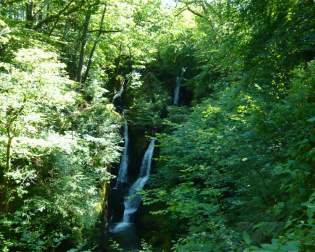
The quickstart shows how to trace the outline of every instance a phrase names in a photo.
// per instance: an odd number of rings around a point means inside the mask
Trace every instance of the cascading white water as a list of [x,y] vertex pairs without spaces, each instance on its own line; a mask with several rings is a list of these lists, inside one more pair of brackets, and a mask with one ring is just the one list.
[[124,91],[124,83],[122,83],[120,90],[115,94],[112,100],[112,102],[113,104],[115,100],[119,98],[121,98],[122,95]]
[[181,71],[180,77],[179,75],[176,79],[176,85],[174,91],[173,101],[173,105],[177,105],[179,104],[179,100],[180,94],[181,85],[185,71],[186,71],[186,68],[183,67]]
[[126,120],[125,119],[124,126],[124,147],[121,160],[118,174],[116,182],[116,187],[117,189],[119,185],[123,183],[127,183],[128,167],[129,156],[128,155],[129,138],[128,129],[128,124]]
[[137,212],[141,202],[141,196],[140,192],[144,187],[149,178],[151,170],[152,160],[155,144],[155,139],[152,139],[144,155],[141,166],[140,171],[138,178],[130,188],[128,194],[125,198],[124,203],[124,212],[122,221],[117,224],[112,231],[114,233],[119,232],[123,230],[131,224],[131,218],[133,214]]

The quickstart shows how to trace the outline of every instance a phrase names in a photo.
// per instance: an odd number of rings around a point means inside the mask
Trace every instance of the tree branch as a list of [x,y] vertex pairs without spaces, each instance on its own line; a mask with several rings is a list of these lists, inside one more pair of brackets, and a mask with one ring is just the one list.
[[35,29],[40,29],[43,25],[48,24],[48,23],[60,18],[61,15],[67,11],[67,14],[69,14],[76,11],[77,10],[81,8],[84,3],[82,1],[80,5],[74,7],[69,10],[68,10],[73,2],[74,2],[74,0],[70,0],[68,4],[57,13],[53,15],[51,15],[47,17],[43,20],[38,23],[35,27]]
[[188,11],[195,15],[199,17],[207,20],[208,21],[210,20],[205,16],[198,12],[192,9],[187,5],[186,7]]
[[101,33],[116,33],[123,32],[123,30],[114,30],[116,29],[110,30],[105,30],[93,29],[95,30],[90,30],[87,32],[92,33],[96,33],[94,32]]
[[82,30],[81,45],[80,53],[79,57],[79,61],[77,70],[76,81],[80,83],[81,83],[82,79],[82,71],[84,59],[85,50],[87,39],[87,33],[90,22],[91,16],[92,14],[90,9],[86,14]]
[[89,56],[87,67],[82,80],[83,84],[86,81],[89,73],[90,68],[91,68],[93,56],[102,33],[104,23],[105,15],[107,10],[107,6],[105,3],[101,18],[98,33],[94,41],[92,49]]

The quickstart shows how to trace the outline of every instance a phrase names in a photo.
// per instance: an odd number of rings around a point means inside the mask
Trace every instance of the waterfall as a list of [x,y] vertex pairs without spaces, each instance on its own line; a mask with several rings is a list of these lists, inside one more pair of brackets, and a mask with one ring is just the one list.
[[174,91],[173,101],[173,105],[178,105],[179,103],[180,91],[181,85],[185,71],[186,71],[186,68],[183,67],[181,71],[181,72],[180,76],[177,76],[176,79],[176,85]]
[[155,139],[151,139],[151,141],[144,155],[141,166],[138,178],[130,188],[126,197],[124,201],[124,209],[123,218],[121,222],[116,225],[112,231],[113,233],[121,231],[128,227],[131,222],[131,218],[133,214],[137,212],[141,202],[141,196],[140,192],[144,187],[149,178],[151,170],[152,160],[155,144]]
[[112,100],[112,103],[114,103],[116,99],[121,98],[122,95],[124,91],[124,83],[122,83],[120,90],[115,94]]
[[123,183],[127,183],[128,163],[129,159],[128,152],[129,139],[128,130],[128,125],[126,120],[125,119],[124,126],[124,147],[122,156],[120,164],[119,171],[116,182],[116,186],[114,187],[118,188],[119,185]]

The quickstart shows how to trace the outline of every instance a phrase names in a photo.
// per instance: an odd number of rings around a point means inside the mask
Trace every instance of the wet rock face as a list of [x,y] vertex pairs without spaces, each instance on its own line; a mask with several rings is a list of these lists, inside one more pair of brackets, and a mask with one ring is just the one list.
[[[148,140],[147,136],[154,136],[156,132],[160,131],[162,126],[155,126],[137,121],[133,121],[132,118],[136,118],[139,113],[147,113],[147,111],[138,111],[134,114],[128,110],[131,101],[128,101],[128,97],[124,95],[124,90],[120,89],[113,101],[117,110],[123,115],[127,114],[129,122],[126,121],[121,133],[124,137],[124,149],[120,164],[113,173],[118,177],[112,181],[108,201],[109,203],[108,216],[110,237],[122,245],[124,249],[133,249],[139,245],[139,237],[144,238],[154,244],[157,242],[165,244],[164,249],[170,244],[170,236],[166,231],[165,235],[152,234],[157,230],[160,230],[162,220],[155,221],[149,214],[149,210],[141,205],[141,195],[136,191],[143,189],[148,181],[151,170],[153,151],[157,154],[159,149],[154,150],[154,139],[148,146]],[[185,105],[190,98],[188,90],[186,86],[184,77],[185,69],[183,68],[178,72],[175,89],[165,92],[169,94],[169,101],[168,105],[178,106]],[[158,113],[160,118],[167,116],[167,103]],[[151,147],[152,152],[149,159],[147,154]],[[152,241],[152,237],[157,237],[156,241]],[[128,196],[133,196],[134,198],[128,200]],[[155,230],[150,229],[153,225]],[[144,165],[145,160],[149,161]],[[147,170],[143,167],[150,168]],[[150,237],[146,234],[150,234]]]
[[135,125],[130,124],[129,127],[129,160],[128,175],[129,181],[134,182],[138,176],[141,164],[142,158],[146,148],[147,141],[145,137],[145,133],[146,131],[144,128],[135,126]]
[[[152,157],[154,148],[154,140],[148,147],[148,142],[145,136],[145,130],[128,124],[128,133],[126,133],[126,124],[122,133],[124,134],[124,138],[128,137],[128,152],[123,153],[128,160],[127,162],[128,166],[125,175],[122,174],[121,168],[126,168],[121,163],[127,161],[122,157],[120,165],[119,164],[114,172],[118,179],[120,177],[118,182],[115,178],[111,183],[108,201],[109,209],[108,207],[109,236],[120,244],[125,249],[135,249],[139,244],[139,240],[137,231],[138,213],[138,209],[140,205],[141,199],[140,195],[135,195],[134,199],[128,201],[127,198],[128,194],[137,194],[135,190],[139,187],[141,189],[145,186],[150,174]],[[129,212],[124,211],[129,205],[131,210],[129,215],[125,213]],[[123,221],[125,216],[128,216],[128,220]],[[124,148],[126,148],[126,138],[124,144]],[[126,176],[127,178],[122,178],[122,176]]]
[[[128,134],[129,138],[128,145],[128,156],[127,183],[122,183],[118,187],[116,179],[111,180],[110,191],[108,198],[108,203],[109,207],[108,212],[108,220],[110,223],[114,222],[118,222],[122,217],[124,208],[123,204],[124,200],[124,196],[128,192],[128,188],[136,179],[139,173],[142,157],[146,147],[146,140],[144,134],[144,129],[136,127],[129,123],[128,128]],[[118,164],[116,168],[112,173],[118,177],[120,165]],[[122,134],[125,132],[122,130]]]
[[[137,237],[136,231],[132,234],[129,233],[133,231],[130,228],[134,226],[136,216],[142,200],[141,193],[140,193],[146,184],[151,174],[152,160],[154,152],[155,143],[156,139],[152,138],[143,156],[139,172],[137,178],[137,180],[128,187],[128,193],[124,197],[124,207],[123,216],[118,223],[112,223],[109,230],[113,235],[121,234],[119,235],[123,238],[124,234],[133,237]],[[116,189],[120,188],[121,183],[118,183],[118,187],[112,189]],[[125,237],[126,241],[128,241],[129,237]],[[122,157],[122,163],[124,160]],[[120,168],[124,168],[122,165]],[[121,171],[118,172],[121,173]]]

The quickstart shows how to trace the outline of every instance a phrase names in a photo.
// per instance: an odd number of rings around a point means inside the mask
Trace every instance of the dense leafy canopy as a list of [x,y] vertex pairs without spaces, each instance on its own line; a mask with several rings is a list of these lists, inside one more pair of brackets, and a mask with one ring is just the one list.
[[[315,152],[315,5],[313,0],[189,0],[167,1],[145,0],[3,0],[0,6],[0,251],[97,251],[106,241],[100,239],[107,224],[106,218],[109,184],[119,160],[122,143],[119,130],[124,118],[128,120],[134,140],[135,156],[143,150],[146,136],[156,134],[158,141],[155,170],[148,187],[143,194],[145,205],[139,220],[152,228],[142,230],[142,251],[216,251],[315,251],[315,186],[314,182]],[[182,82],[179,107],[171,104],[176,81],[182,74]],[[119,245],[112,243],[111,250],[120,251]]]

